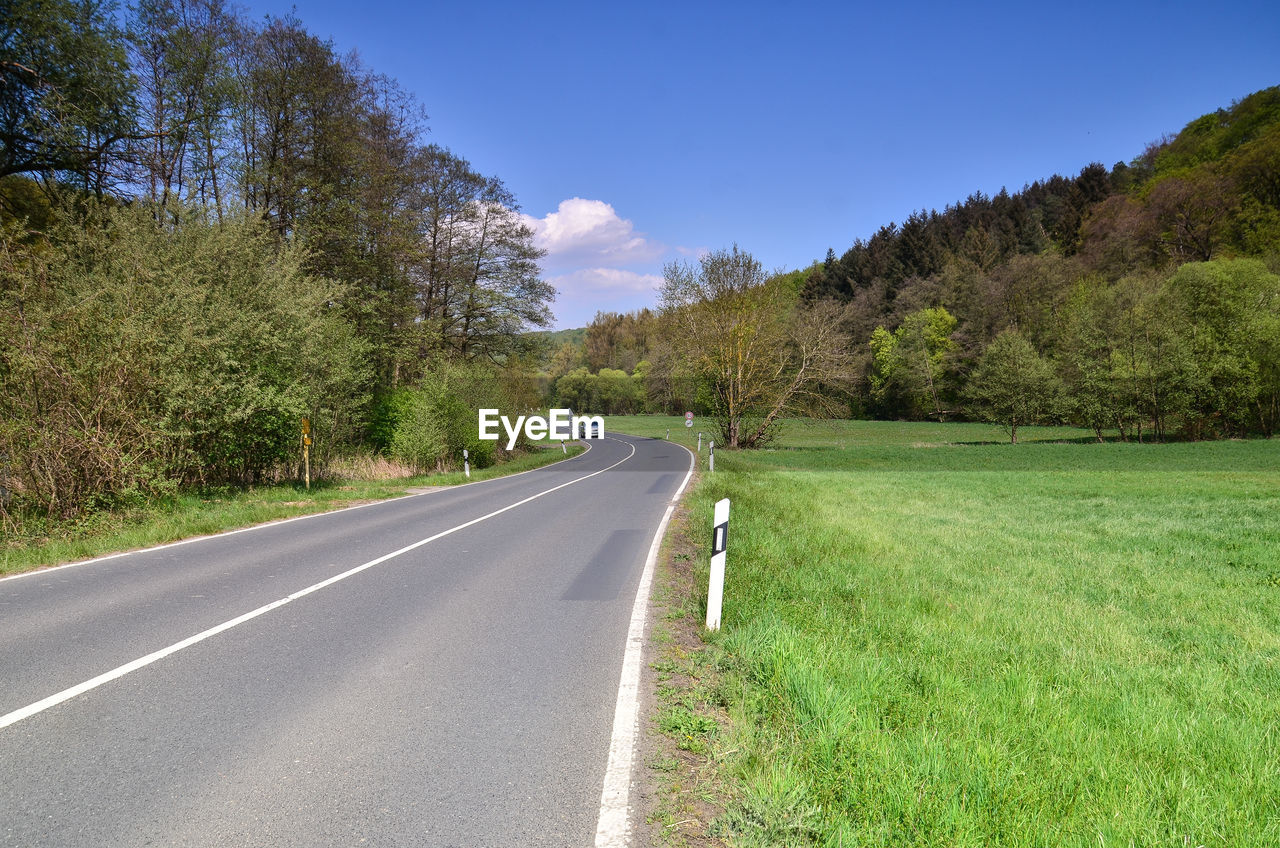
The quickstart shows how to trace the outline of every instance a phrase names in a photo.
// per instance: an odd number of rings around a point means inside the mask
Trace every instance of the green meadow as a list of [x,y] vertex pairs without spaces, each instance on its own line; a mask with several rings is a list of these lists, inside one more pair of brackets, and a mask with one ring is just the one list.
[[[1149,445],[1096,442],[1089,431],[1029,427],[1012,446],[1001,429],[981,425],[866,422],[791,422],[773,450],[716,454],[717,467],[689,494],[691,538],[700,546],[703,591],[713,502],[725,496],[733,500],[723,630],[707,639],[720,673],[705,707],[727,719],[706,741],[726,786],[726,811],[715,826],[734,845],[1280,846],[1280,440]],[[606,429],[663,437],[691,445],[697,438],[678,418],[608,418]],[[689,613],[703,615],[701,593]]]

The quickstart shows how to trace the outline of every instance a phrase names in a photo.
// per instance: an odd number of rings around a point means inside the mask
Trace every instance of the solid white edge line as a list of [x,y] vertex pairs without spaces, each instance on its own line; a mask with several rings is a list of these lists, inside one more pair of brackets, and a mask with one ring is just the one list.
[[115,553],[49,567],[40,568],[0,578],[0,583],[71,568],[78,567],[138,554],[146,553],[298,521],[391,503],[401,500],[465,488],[502,480],[506,480],[545,469],[583,457],[592,449],[588,440],[577,440],[587,442],[586,449],[580,454],[520,472],[487,479],[458,484],[437,491],[413,493],[337,509],[325,510],[294,517],[274,520],[239,528],[210,534],[195,536],[154,546]]
[[694,471],[696,460],[694,453],[684,448],[690,455],[690,468],[670,501],[653,538],[633,606],[619,685],[609,754],[603,786],[595,842],[596,848],[626,848],[630,838],[630,789],[639,721],[639,693],[647,613],[653,577],[665,532],[675,508]]
[[494,517],[546,495],[603,473],[629,460],[635,453],[635,446],[615,439],[630,446],[632,452],[617,462],[607,467],[548,489],[484,515],[435,534],[321,581],[270,603],[111,670],[91,679],[0,717],[0,730],[16,723],[205,640],[305,596],[434,541]]

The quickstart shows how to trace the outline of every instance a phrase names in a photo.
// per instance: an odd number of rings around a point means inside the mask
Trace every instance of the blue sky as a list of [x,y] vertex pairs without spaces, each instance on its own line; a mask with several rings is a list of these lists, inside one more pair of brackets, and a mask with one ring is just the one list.
[[308,28],[413,91],[429,113],[430,140],[450,148],[513,190],[547,250],[543,274],[559,288],[556,327],[584,326],[597,309],[620,311],[654,304],[663,264],[736,242],[772,268],[799,268],[919,209],[940,208],[977,190],[990,194],[1057,173],[1073,174],[1091,162],[1130,161],[1152,140],[1257,89],[1280,84],[1280,12],[1274,3],[757,3],[415,3],[398,0],[249,1],[251,15],[296,13]]

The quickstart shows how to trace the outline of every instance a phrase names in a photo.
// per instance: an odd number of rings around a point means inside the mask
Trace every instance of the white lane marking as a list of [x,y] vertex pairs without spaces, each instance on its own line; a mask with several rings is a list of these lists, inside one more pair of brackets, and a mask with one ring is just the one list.
[[[338,509],[317,512],[295,517],[270,521],[242,528],[193,537],[140,549],[105,555],[89,559],[25,572],[0,578],[0,582],[14,580],[39,574],[43,575],[54,571],[87,565],[124,557],[252,531],[268,527],[391,503],[399,500],[437,494],[438,490],[431,492],[419,492]],[[524,471],[483,480],[449,486],[442,491],[450,491],[497,481],[505,480],[542,470],[585,456],[592,448],[588,442],[582,454]]]
[[201,632],[72,687],[0,717],[0,729],[16,723],[200,642],[267,613],[291,602],[439,539],[499,515],[551,493],[601,474],[629,460],[636,453],[634,445],[628,445],[631,449],[630,454],[610,466],[537,493],[531,496],[413,543],[360,565]]
[[690,452],[690,467],[662,517],[652,542],[634,601],[619,685],[609,756],[602,792],[595,843],[596,848],[624,848],[629,844],[630,832],[629,796],[639,718],[639,692],[647,611],[653,576],[665,531],[676,506],[694,471],[696,457]]

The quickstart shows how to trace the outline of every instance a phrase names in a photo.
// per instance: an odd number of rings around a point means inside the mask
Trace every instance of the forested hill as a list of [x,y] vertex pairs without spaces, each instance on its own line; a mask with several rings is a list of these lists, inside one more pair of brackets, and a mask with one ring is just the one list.
[[[1043,354],[1061,358],[1067,351],[1070,320],[1092,296],[1096,327],[1106,324],[1114,310],[1137,308],[1139,288],[1155,297],[1164,281],[1186,263],[1256,256],[1276,269],[1280,243],[1280,87],[1270,87],[1190,122],[1178,135],[1155,142],[1129,163],[1090,164],[1074,177],[1057,176],[990,197],[977,193],[941,211],[917,212],[900,224],[889,224],[837,257],[833,250],[810,270],[804,293],[808,300],[832,298],[849,303],[852,342],[865,353],[870,389],[864,399],[870,413],[905,416],[923,411],[906,386],[877,386],[868,343],[877,327],[896,328],[911,314],[930,307],[944,307],[955,319],[955,351],[948,358],[954,400],[963,378],[989,343],[1000,333],[1013,327]],[[1109,296],[1113,307],[1100,303]]]
[[978,192],[942,211],[916,212],[900,225],[886,224],[868,240],[858,240],[839,258],[830,250],[820,272],[811,275],[806,292],[811,297],[834,296],[848,299],[872,289],[889,305],[922,284],[934,281],[955,264],[991,271],[1020,256],[1051,253],[1079,257],[1080,269],[1114,278],[1133,271],[1225,255],[1257,255],[1275,251],[1280,237],[1280,86],[1256,92],[1229,107],[1193,120],[1179,135],[1152,144],[1130,163],[1118,162],[1111,169],[1093,162],[1073,178],[1056,175],[1011,194],[1004,190],[990,198]]

